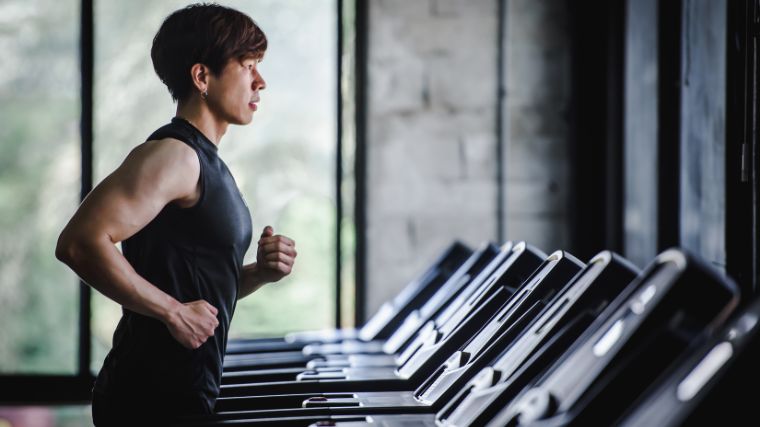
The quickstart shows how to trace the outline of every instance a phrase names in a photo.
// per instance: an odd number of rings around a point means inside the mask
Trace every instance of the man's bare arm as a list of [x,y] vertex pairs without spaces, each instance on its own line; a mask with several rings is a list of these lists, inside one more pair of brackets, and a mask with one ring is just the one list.
[[257,262],[244,265],[239,288],[238,299],[244,298],[257,290],[264,284],[278,281],[291,273],[297,254],[294,241],[286,236],[274,235],[273,227],[267,226],[263,231],[257,247]]
[[56,249],[56,256],[70,267],[88,284],[106,296],[132,311],[161,320],[180,343],[188,348],[197,348],[211,335],[218,324],[216,308],[202,300],[182,304],[140,276],[113,245],[133,235],[150,222],[169,202],[189,207],[198,200],[200,167],[198,157],[191,148],[178,140],[166,139],[159,141],[150,141],[136,148],[118,169],[109,176],[88,195],[60,235]]

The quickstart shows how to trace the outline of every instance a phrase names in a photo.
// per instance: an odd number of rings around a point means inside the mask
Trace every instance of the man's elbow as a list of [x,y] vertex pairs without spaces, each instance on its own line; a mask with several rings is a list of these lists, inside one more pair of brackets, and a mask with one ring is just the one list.
[[64,234],[61,234],[58,239],[57,244],[55,250],[55,255],[58,260],[68,265],[72,257],[72,253],[71,244],[68,240],[64,238]]
[[81,244],[76,239],[71,237],[65,230],[59,237],[57,243],[55,251],[55,255],[58,260],[71,267],[73,267],[81,252]]

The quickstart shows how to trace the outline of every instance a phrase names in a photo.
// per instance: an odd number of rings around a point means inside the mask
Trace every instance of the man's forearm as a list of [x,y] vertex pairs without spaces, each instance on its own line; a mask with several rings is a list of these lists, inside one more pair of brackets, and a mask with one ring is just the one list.
[[99,241],[95,239],[88,240],[80,239],[60,242],[56,252],[57,257],[71,268],[88,284],[106,296],[130,310],[160,320],[165,323],[178,311],[181,305],[178,301],[155,286],[140,276],[109,240],[105,237]]
[[266,283],[262,278],[256,263],[251,263],[243,266],[238,295],[238,299],[241,299],[253,293]]

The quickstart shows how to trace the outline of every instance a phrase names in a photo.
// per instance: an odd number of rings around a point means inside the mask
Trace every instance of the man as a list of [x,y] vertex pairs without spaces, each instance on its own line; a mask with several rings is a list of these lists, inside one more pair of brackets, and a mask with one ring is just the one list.
[[[185,415],[211,413],[218,394],[228,330],[237,299],[249,295],[265,283],[276,282],[291,272],[296,255],[295,244],[289,237],[274,234],[272,227],[265,227],[258,242],[256,262],[245,266],[242,259],[251,241],[251,216],[229,171],[216,150],[229,124],[250,124],[265,83],[257,67],[268,45],[265,35],[249,17],[238,11],[217,5],[198,4],[174,12],[164,22],[154,38],[151,54],[155,71],[178,103],[175,117],[129,154],[122,164],[89,194],[60,235],[55,255],[73,269],[86,283],[123,306],[123,315],[114,334],[113,346],[98,376],[93,392],[93,418],[96,425],[149,424]],[[113,245],[122,241],[123,254]]]

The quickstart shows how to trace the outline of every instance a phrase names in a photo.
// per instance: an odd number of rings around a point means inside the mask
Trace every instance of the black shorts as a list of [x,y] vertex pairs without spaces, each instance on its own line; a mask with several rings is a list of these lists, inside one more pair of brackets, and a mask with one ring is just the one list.
[[93,392],[92,410],[93,422],[96,427],[129,426],[141,425],[139,426],[166,425],[183,420],[203,418],[213,413],[213,408],[209,407],[208,400],[204,398],[202,394],[193,394],[153,396],[139,393],[131,393],[119,397],[97,392]]

